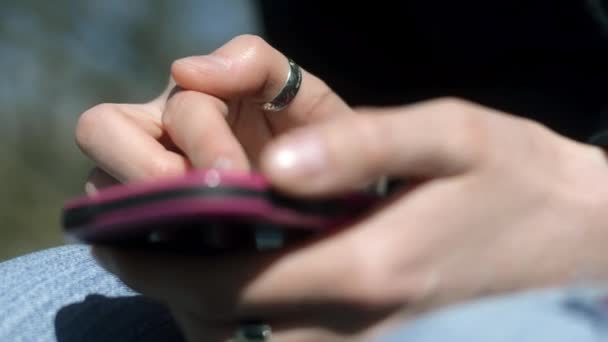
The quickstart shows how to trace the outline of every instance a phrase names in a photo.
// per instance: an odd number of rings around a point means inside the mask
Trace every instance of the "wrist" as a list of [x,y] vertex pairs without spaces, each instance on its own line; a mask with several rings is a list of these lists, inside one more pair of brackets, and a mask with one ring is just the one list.
[[575,196],[582,199],[580,209],[581,224],[578,228],[583,233],[581,249],[575,253],[580,257],[575,272],[576,282],[585,281],[594,282],[608,278],[608,229],[608,145],[604,146],[595,144],[583,145],[584,165],[574,165],[581,170],[577,176],[584,186],[579,188]]

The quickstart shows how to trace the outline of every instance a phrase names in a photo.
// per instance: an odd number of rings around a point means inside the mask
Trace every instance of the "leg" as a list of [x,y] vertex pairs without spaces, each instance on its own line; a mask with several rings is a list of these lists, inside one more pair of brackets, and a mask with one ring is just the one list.
[[423,342],[440,341],[469,342],[536,342],[540,341],[563,342],[591,342],[608,341],[608,305],[605,299],[608,291],[585,289],[552,289],[543,291],[534,291],[513,295],[488,299],[477,302],[454,306],[426,316],[411,323],[378,342]]
[[39,341],[43,342],[110,341],[181,341],[182,338],[167,309],[161,305],[135,294],[114,277],[98,267],[90,255],[88,247],[78,246],[66,246],[28,255],[0,264],[0,306],[2,310],[0,321],[0,341]]

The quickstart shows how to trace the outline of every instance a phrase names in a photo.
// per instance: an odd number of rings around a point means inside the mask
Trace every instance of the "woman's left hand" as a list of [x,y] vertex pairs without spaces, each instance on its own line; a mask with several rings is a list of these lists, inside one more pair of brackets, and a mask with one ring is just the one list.
[[372,336],[388,324],[408,316],[453,303],[489,295],[538,287],[564,285],[581,277],[598,278],[608,270],[606,210],[602,208],[608,199],[608,171],[603,151],[565,138],[536,123],[460,100],[443,99],[404,107],[360,110],[356,116],[328,121],[287,132],[263,151],[261,168],[277,187],[294,195],[315,196],[340,193],[384,176],[399,177],[413,181],[415,185],[392,196],[372,214],[335,234],[306,245],[280,252],[217,258],[170,257],[97,248],[95,254],[102,264],[133,288],[169,304],[191,341],[229,341],[239,320],[253,318],[263,320],[273,327],[273,342],[352,340]]

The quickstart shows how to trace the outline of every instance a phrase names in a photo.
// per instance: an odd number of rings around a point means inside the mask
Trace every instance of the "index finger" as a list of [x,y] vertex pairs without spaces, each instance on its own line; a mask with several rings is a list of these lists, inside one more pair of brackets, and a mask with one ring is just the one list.
[[[227,100],[243,99],[247,103],[261,109],[263,104],[275,98],[283,88],[289,73],[289,59],[262,39],[256,36],[244,35],[233,39],[210,55],[190,57],[178,60],[173,64],[172,73],[177,84],[184,88],[201,92]],[[340,97],[321,80],[303,69],[300,89],[287,108],[278,112],[265,112],[266,116],[275,133],[284,131],[292,127],[327,118],[353,114],[352,110]]]

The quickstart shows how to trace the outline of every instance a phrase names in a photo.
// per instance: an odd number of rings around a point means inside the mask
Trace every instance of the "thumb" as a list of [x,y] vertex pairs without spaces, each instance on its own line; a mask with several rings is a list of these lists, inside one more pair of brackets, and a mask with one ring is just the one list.
[[471,169],[479,160],[481,147],[478,130],[481,122],[478,108],[464,106],[455,100],[440,100],[413,106],[361,112],[354,117],[340,118],[301,128],[289,132],[270,144],[262,154],[261,169],[277,187],[290,193],[301,195],[329,195],[359,189],[383,176],[427,179],[455,175]]

